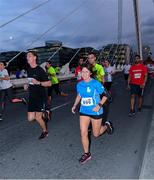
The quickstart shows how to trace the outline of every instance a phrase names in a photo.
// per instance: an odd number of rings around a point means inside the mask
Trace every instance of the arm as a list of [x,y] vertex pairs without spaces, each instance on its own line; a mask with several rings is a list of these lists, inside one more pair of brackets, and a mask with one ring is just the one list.
[[51,81],[46,81],[44,82],[40,82],[40,85],[44,87],[50,87],[51,85]]
[[98,112],[100,109],[104,104],[107,100],[108,98],[107,94],[103,86],[99,83],[97,83],[96,89],[97,87],[97,92],[102,96],[102,100],[101,98],[100,102],[98,102],[98,103],[93,109],[93,111]]
[[102,106],[103,106],[107,99],[108,98],[104,95],[101,100],[98,104],[99,105],[96,105],[93,109],[93,111],[98,112]]
[[7,76],[1,77],[0,76],[0,80],[10,80],[10,77],[6,75]]
[[75,111],[76,107],[79,103],[81,99],[82,98],[78,95],[80,94],[78,94],[75,100],[74,104],[72,108],[72,113],[75,114]]
[[130,85],[131,75],[129,73],[128,80],[128,84],[127,85],[128,89],[130,89]]
[[144,84],[140,87],[143,88],[144,88],[146,84],[148,76],[148,74],[146,72],[144,79]]
[[45,87],[50,87],[51,85],[51,81],[49,80],[47,75],[45,71],[41,68],[38,70],[40,71],[39,74],[40,77],[38,77],[38,80],[34,79],[32,79],[32,83],[36,85],[39,85]]
[[140,88],[144,88],[146,84],[148,76],[148,70],[146,66],[145,66],[144,70],[145,74],[144,79],[144,83],[142,87]]
[[102,79],[102,84],[106,83],[105,82],[105,79],[103,74]]
[[103,68],[100,68],[100,73],[102,76],[102,84],[106,83],[105,82],[105,78],[104,75],[105,77],[105,72],[103,67],[101,66]]
[[33,79],[32,82],[34,85],[39,85],[45,87],[50,87],[51,85],[51,81],[50,80],[41,82],[42,81],[39,81],[35,79]]

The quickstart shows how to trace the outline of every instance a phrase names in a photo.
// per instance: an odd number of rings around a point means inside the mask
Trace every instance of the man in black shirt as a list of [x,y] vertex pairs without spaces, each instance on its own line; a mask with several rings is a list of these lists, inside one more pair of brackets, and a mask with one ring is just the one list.
[[39,138],[40,139],[44,138],[49,135],[48,134],[47,128],[45,123],[42,117],[42,109],[44,109],[46,105],[47,99],[46,88],[44,87],[48,87],[51,86],[51,83],[46,73],[37,63],[38,57],[36,53],[32,51],[30,51],[27,53],[27,57],[28,63],[30,66],[30,67],[28,70],[28,83],[29,93],[28,112],[28,120],[31,121],[36,120],[39,124],[43,131]]

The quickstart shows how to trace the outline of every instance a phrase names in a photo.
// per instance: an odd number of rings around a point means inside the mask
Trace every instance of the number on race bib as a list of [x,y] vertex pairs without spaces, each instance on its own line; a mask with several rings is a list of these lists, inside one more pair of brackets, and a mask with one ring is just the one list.
[[82,98],[81,103],[81,105],[86,106],[92,106],[93,104],[93,99],[91,98]]
[[134,75],[135,80],[136,79],[140,79],[141,77],[141,73],[137,73],[135,74]]

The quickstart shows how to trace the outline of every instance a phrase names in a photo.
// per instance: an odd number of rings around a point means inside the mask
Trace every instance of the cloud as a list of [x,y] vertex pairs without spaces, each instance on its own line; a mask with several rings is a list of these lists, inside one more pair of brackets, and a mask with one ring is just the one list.
[[[50,28],[53,27],[50,31],[40,38],[40,40],[33,44],[32,47],[37,46],[43,46],[45,40],[58,40],[62,41],[64,45],[67,45],[71,47],[92,46],[96,47],[100,47],[108,43],[117,42],[118,25],[117,27],[118,18],[117,1],[113,0],[108,1],[100,0],[50,0],[50,2],[10,24],[4,28],[0,30],[0,51],[5,50],[26,50],[27,45],[31,42],[38,38],[45,32]],[[21,0],[15,0],[11,3],[5,0],[1,0],[0,5],[0,22],[3,23],[20,14],[24,12],[42,2],[42,0],[33,0],[29,1]],[[123,3],[123,42],[129,43],[133,45],[136,44],[136,35],[134,19],[133,5],[132,0],[124,0]],[[154,31],[153,25],[154,23],[154,14],[151,13],[154,11],[154,4],[146,0],[141,1],[141,23],[143,38],[143,42],[153,44],[152,39],[152,35]],[[81,4],[83,3],[81,7],[74,14],[69,16],[60,23],[58,25],[57,23],[75,8]],[[11,35],[13,38],[11,41],[9,38]]]

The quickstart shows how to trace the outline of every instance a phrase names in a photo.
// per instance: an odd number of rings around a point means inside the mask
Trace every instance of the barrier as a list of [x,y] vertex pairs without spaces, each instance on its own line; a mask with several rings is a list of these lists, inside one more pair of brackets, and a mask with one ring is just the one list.
[[[22,78],[18,79],[11,79],[11,83],[12,83],[14,88],[20,88],[24,86],[24,83],[25,85],[28,81],[28,79],[26,78]],[[57,75],[57,76],[60,82],[61,81],[62,81],[74,79],[76,78],[75,75],[76,74],[70,73],[72,74],[64,75]]]

